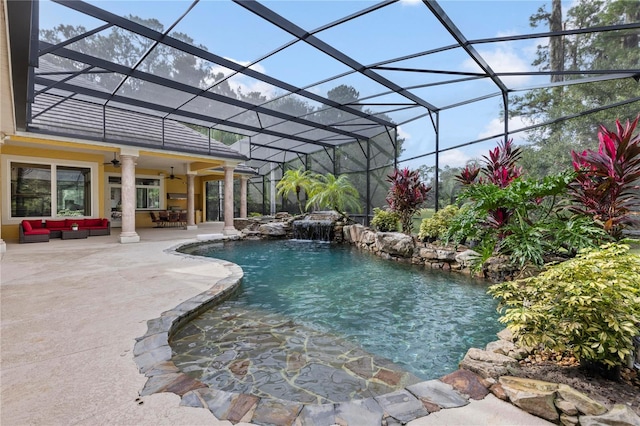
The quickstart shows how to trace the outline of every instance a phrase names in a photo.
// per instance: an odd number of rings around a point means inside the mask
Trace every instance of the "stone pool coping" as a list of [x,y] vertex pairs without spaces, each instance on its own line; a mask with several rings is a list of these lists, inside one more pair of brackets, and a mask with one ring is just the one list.
[[[285,400],[260,398],[253,395],[230,392],[210,388],[205,384],[181,372],[171,360],[172,352],[169,342],[172,335],[182,326],[205,310],[229,297],[239,288],[243,275],[242,269],[236,264],[226,261],[208,258],[207,261],[222,264],[231,274],[217,281],[211,288],[181,303],[174,308],[164,312],[157,318],[147,321],[147,332],[136,340],[133,352],[135,362],[140,372],[147,376],[147,381],[139,396],[144,396],[164,392],[176,393],[182,398],[181,405],[208,409],[216,418],[233,422],[252,422],[258,424],[276,424],[280,425],[301,424],[365,424],[369,425],[386,424],[392,419],[403,424],[443,409],[461,407],[470,403],[469,399],[483,399],[488,393],[476,377],[472,376],[461,370],[439,380],[424,381],[384,395],[339,403],[308,404]],[[195,243],[182,243],[164,251],[169,254],[202,260],[203,256],[194,256],[178,252],[177,250]],[[478,392],[461,393],[449,383],[459,383],[463,381],[472,388],[484,388]]]

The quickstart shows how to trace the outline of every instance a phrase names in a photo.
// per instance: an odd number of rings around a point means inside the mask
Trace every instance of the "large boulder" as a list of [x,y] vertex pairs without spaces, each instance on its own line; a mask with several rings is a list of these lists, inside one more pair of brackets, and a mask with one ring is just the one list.
[[373,245],[376,241],[376,233],[370,230],[366,229],[362,231],[362,233],[359,242],[364,245],[368,246]]
[[363,234],[366,228],[360,224],[356,224],[352,225],[347,225],[343,227],[343,232],[345,242],[355,243],[356,244],[360,242]]
[[429,260],[434,260],[438,258],[437,254],[436,249],[435,249],[431,247],[424,247],[419,249],[419,255],[422,259]]
[[259,230],[260,234],[266,237],[273,238],[281,238],[286,236],[286,230],[283,222],[275,222],[273,223],[268,223],[260,225]]
[[509,257],[504,255],[491,257],[483,263],[483,272],[485,277],[494,282],[500,282],[509,280],[518,269],[518,268],[511,263]]
[[456,256],[457,252],[453,249],[449,249],[444,248],[440,249],[436,249],[436,251],[437,259],[442,261],[449,262],[453,262],[456,260]]
[[376,239],[375,241],[377,249],[381,252],[391,254],[389,255],[409,258],[412,256],[414,248],[414,243],[412,237],[399,232],[380,232],[376,234]]
[[558,394],[563,400],[574,405],[579,412],[586,415],[597,416],[607,412],[607,408],[599,402],[593,400],[584,394],[565,384],[560,384],[558,387]]
[[617,404],[607,413],[602,415],[594,416],[590,415],[586,416],[580,416],[579,421],[581,426],[601,426],[605,425],[614,426],[635,426],[640,425],[640,417],[628,406],[621,404]]
[[558,386],[557,384],[536,380],[505,376],[499,379],[501,386],[511,402],[518,407],[529,413],[553,422],[557,422],[560,416],[554,403]]
[[480,258],[480,254],[473,250],[469,249],[455,255],[455,261],[464,267],[470,267],[475,260]]
[[513,342],[505,340],[499,340],[492,342],[488,343],[485,349],[486,351],[498,353],[518,360],[524,359],[528,355],[530,351],[527,349],[516,346]]
[[460,364],[460,368],[471,371],[486,379],[489,378],[496,379],[500,376],[509,374],[509,368],[516,368],[519,364],[515,359],[495,352],[490,352],[471,347]]

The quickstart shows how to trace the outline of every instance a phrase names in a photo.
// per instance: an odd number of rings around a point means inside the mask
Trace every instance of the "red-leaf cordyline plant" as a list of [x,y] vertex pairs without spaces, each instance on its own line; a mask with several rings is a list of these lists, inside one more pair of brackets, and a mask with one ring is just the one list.
[[[500,188],[505,188],[514,180],[522,175],[522,168],[515,165],[521,156],[521,149],[513,147],[513,141],[510,139],[505,142],[500,141],[494,149],[490,150],[488,156],[483,156],[483,167],[479,169],[476,165],[468,165],[456,179],[464,185],[479,184],[489,183],[497,186]],[[508,224],[510,218],[513,213],[511,209],[501,207],[490,211],[485,225],[499,230]],[[477,179],[480,173],[485,177]]]
[[417,170],[412,171],[407,168],[400,170],[395,169],[392,174],[387,177],[387,181],[392,183],[388,194],[386,200],[391,210],[397,212],[400,217],[403,233],[410,235],[413,227],[412,219],[413,215],[417,212],[423,202],[426,201],[427,195],[431,188],[423,183]]
[[455,179],[463,185],[470,185],[476,182],[480,169],[476,164],[467,164],[460,174],[455,176]]
[[573,208],[576,212],[593,216],[596,221],[600,223],[609,234],[616,239],[620,239],[624,228],[636,222],[631,214],[632,208],[640,205],[640,198],[636,192],[640,187],[637,183],[640,179],[640,134],[632,136],[640,118],[640,114],[633,122],[627,121],[625,127],[616,119],[616,131],[610,131],[603,125],[598,135],[599,139],[599,147],[597,152],[590,150],[578,153],[572,151],[573,167],[578,173],[575,181],[570,184],[570,190],[579,205]]
[[521,148],[513,148],[513,140],[510,139],[505,142],[502,141],[498,142],[498,146],[489,151],[489,156],[483,156],[485,164],[481,172],[486,176],[488,181],[502,188],[506,187],[515,179],[522,175],[522,168],[515,165],[521,156]]
[[[515,179],[522,175],[522,168],[515,165],[521,156],[521,148],[513,148],[513,140],[509,138],[506,142],[500,141],[494,149],[489,151],[489,156],[483,156],[485,165],[482,172],[490,183],[494,184],[501,188],[505,188]],[[499,230],[508,224],[513,213],[513,209],[503,208],[502,207],[489,212],[488,225]],[[503,238],[503,233],[499,231],[499,238]]]

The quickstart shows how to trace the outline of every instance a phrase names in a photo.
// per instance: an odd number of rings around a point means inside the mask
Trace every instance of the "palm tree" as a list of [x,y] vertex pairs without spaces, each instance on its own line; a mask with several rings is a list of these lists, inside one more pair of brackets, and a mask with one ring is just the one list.
[[296,194],[297,201],[300,213],[303,213],[303,209],[300,194],[303,189],[308,194],[312,184],[313,180],[311,172],[302,168],[294,170],[292,169],[286,171],[281,179],[276,186],[279,195],[287,197],[292,193]]
[[316,183],[310,189],[310,197],[307,202],[307,209],[311,205],[316,205],[322,207],[327,207],[333,209],[343,216],[347,216],[345,210],[350,208],[355,211],[360,212],[362,208],[359,201],[359,195],[358,191],[344,174],[337,177],[330,173],[315,176]]

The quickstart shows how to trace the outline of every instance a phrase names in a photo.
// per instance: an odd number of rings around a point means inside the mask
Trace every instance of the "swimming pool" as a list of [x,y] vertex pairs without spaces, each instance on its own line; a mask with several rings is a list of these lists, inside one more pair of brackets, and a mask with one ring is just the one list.
[[470,347],[484,347],[502,327],[497,321],[496,302],[486,294],[486,283],[463,275],[430,270],[381,259],[350,246],[306,241],[238,241],[188,247],[184,252],[227,260],[240,265],[245,272],[241,291],[238,295],[202,314],[178,332],[172,339],[173,361],[182,371],[218,389],[307,402],[333,402],[382,394],[421,380],[437,378],[456,370],[459,362]]

